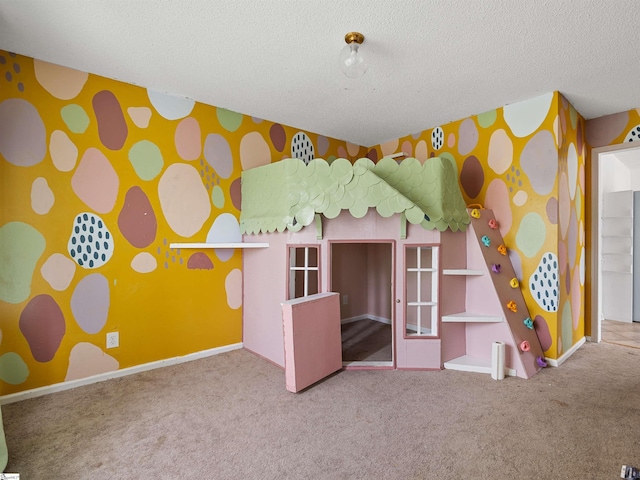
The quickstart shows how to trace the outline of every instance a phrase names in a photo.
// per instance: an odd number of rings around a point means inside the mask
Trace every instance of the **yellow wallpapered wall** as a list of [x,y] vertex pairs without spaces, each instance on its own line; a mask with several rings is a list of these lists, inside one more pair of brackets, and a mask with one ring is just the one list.
[[[601,147],[611,146],[631,142],[640,142],[640,108],[638,108],[586,121],[586,142],[588,146],[587,152],[586,171],[587,198],[591,199],[591,180],[593,164],[591,149]],[[591,282],[592,275],[588,273],[586,281],[586,302],[585,315],[588,320],[592,318],[590,291],[592,287]],[[586,231],[591,232],[591,217],[590,200],[586,205],[587,214],[586,219]],[[591,321],[587,320],[586,325],[586,335],[592,335]],[[587,259],[587,272],[593,272],[590,255]],[[588,250],[591,246],[590,235],[587,235],[586,241]]]
[[560,93],[555,92],[380,144],[367,153],[370,159],[401,152],[422,160],[437,155],[452,159],[457,166],[463,194],[468,204],[479,203],[494,210],[502,234],[509,249],[509,255],[521,282],[521,286],[546,354],[549,358],[558,358],[584,336],[584,321],[585,243],[584,226],[585,170],[584,120]]
[[[367,152],[359,146],[131,85],[0,51],[0,253],[0,395],[26,390],[240,342],[242,293],[240,251],[170,249],[170,242],[240,242],[238,222],[240,203],[240,171],[289,156],[356,159]],[[106,350],[106,332],[119,331],[120,347]]]

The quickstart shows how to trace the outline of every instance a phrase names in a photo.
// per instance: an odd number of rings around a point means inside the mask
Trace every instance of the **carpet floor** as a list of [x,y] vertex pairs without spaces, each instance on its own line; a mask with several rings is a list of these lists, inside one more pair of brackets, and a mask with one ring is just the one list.
[[2,406],[9,456],[8,472],[19,472],[23,480],[54,479],[445,479],[537,479],[617,479],[622,464],[640,465],[640,350],[616,345],[587,343],[559,368],[546,368],[529,380],[512,377],[496,382],[488,375],[451,371],[343,370],[297,395],[284,390],[284,371],[246,351],[240,350]]

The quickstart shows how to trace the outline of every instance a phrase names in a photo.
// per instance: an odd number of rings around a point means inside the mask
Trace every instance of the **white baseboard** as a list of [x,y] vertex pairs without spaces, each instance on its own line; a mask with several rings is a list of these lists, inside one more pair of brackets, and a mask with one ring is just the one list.
[[568,351],[563,354],[560,358],[556,359],[544,358],[547,364],[554,367],[558,367],[561,365],[574,353],[586,342],[586,337],[583,337],[571,347]]
[[6,395],[0,397],[0,405],[12,403],[74,388],[134,374],[155,369],[187,362],[235,350],[243,348],[243,343],[233,344],[214,348],[177,357],[152,362],[92,376],[80,379],[64,382]]
[[368,319],[382,323],[391,325],[392,324],[391,320],[386,318],[374,315],[366,314],[358,315],[353,317],[349,317],[341,320],[341,324],[351,323],[356,321]]

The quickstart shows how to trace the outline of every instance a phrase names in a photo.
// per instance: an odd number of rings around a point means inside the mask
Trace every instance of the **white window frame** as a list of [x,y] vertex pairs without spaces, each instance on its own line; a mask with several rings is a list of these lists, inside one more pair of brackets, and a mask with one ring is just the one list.
[[[289,281],[288,290],[289,300],[295,299],[296,285],[296,272],[300,271],[304,271],[303,282],[303,297],[308,296],[309,276],[309,272],[315,272],[317,278],[318,290],[320,290],[319,263],[320,263],[320,253],[318,245],[288,245],[289,253]],[[316,262],[316,266],[309,266],[309,249],[311,248],[315,249],[317,254]],[[297,250],[304,248],[304,265],[296,265],[296,258]]]
[[[439,269],[439,245],[405,245],[405,283],[408,272],[416,272],[416,301],[410,303],[407,299],[406,305],[404,334],[405,338],[431,338],[439,336]],[[431,299],[428,301],[422,301],[421,294],[421,273],[426,272],[431,273]],[[415,326],[416,334],[407,334],[408,307],[416,307],[416,315],[417,323]],[[422,322],[422,312],[424,307],[431,308],[431,319],[430,330],[427,332]],[[406,267],[407,250],[410,248],[416,248],[416,267]],[[422,267],[422,251],[427,249],[431,251],[431,267]],[[407,290],[406,282],[405,284],[405,290]],[[407,298],[409,298],[408,291],[407,292]]]

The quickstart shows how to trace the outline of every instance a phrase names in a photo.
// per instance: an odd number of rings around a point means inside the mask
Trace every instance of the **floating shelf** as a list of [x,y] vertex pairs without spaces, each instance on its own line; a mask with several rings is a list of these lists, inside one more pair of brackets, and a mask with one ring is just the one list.
[[462,312],[457,314],[445,315],[441,316],[441,321],[445,323],[499,323],[503,322],[503,317],[500,316],[476,314],[467,312]]
[[484,271],[483,270],[471,269],[444,269],[443,272],[444,275],[456,275],[475,276],[484,275]]
[[193,249],[233,249],[240,248],[238,249],[257,248],[265,248],[269,247],[269,243],[170,243],[170,248]]
[[[444,363],[444,368],[454,370],[469,372],[492,374],[491,361],[477,358],[466,355],[464,355]],[[516,372],[515,369],[505,367],[505,376],[516,376]]]

